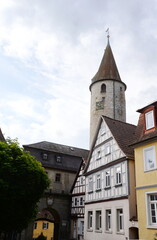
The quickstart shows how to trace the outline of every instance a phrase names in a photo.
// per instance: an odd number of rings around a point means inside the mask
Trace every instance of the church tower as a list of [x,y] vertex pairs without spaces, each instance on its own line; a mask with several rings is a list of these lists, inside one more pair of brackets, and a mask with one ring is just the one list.
[[121,80],[116,64],[112,51],[109,40],[109,34],[108,36],[108,42],[101,62],[98,70],[96,74],[92,79],[91,86],[90,84],[91,98],[90,121],[90,144],[91,146],[99,120],[101,115],[104,115],[111,118],[125,122],[126,120],[126,112],[125,95],[126,85]]

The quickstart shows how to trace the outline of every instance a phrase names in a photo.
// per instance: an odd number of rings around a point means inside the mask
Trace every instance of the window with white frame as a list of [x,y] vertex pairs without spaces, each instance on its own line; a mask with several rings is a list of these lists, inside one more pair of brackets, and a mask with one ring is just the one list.
[[116,177],[115,175],[116,179],[115,178],[116,181],[116,185],[118,185],[122,183],[122,179],[121,166],[117,166],[119,167],[116,167]]
[[88,191],[91,192],[93,191],[93,177],[89,177],[89,187]]
[[106,212],[106,231],[111,231],[111,209],[107,209]]
[[48,229],[49,223],[47,222],[43,222],[43,224],[42,228],[44,229]]
[[124,220],[123,209],[117,209],[117,232],[124,232]]
[[88,224],[87,222],[88,229],[92,229],[93,227],[93,212],[92,211],[88,211]]
[[78,200],[76,196],[74,200],[74,205],[77,206],[77,205]]
[[105,148],[105,155],[107,155],[111,153],[111,148],[110,144],[107,144]]
[[152,170],[156,168],[156,164],[155,151],[155,146],[151,146],[151,147],[146,148],[143,150],[144,156],[144,170],[147,171]]
[[146,130],[150,129],[154,127],[154,114],[152,109],[151,111],[150,111],[146,113],[145,114],[146,129]]
[[105,173],[105,187],[110,187],[111,182],[110,179],[111,181],[110,176],[110,170],[106,170]]
[[96,211],[96,230],[101,230],[102,226],[102,220],[101,222],[102,219],[101,210],[97,210],[99,211]]
[[98,161],[101,157],[101,151],[99,150],[98,149],[96,158]]
[[99,173],[96,177],[96,188],[97,190],[101,189],[101,175]]
[[102,128],[101,126],[101,136],[102,136],[106,133],[106,129],[104,125]]
[[80,197],[80,206],[84,205],[83,204],[83,197]]
[[82,175],[80,178],[80,185],[83,185],[83,181],[84,179]]
[[153,193],[151,193],[147,194],[147,210],[148,212],[147,217],[148,225],[157,228],[157,192]]

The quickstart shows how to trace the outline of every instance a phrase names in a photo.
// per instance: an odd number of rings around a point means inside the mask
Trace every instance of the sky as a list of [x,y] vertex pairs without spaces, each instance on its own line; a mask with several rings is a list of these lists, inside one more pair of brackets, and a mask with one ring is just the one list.
[[143,107],[157,99],[157,0],[150,0],[64,0],[0,0],[0,87],[1,91],[0,98],[0,127],[5,137],[9,137],[13,139],[17,138],[21,145],[44,141],[48,141],[83,148],[89,148],[90,95],[89,86],[93,77],[97,71],[107,43],[106,33],[106,29],[110,28],[110,43],[122,81],[127,85],[126,96],[127,123],[137,124],[139,115],[136,110]]

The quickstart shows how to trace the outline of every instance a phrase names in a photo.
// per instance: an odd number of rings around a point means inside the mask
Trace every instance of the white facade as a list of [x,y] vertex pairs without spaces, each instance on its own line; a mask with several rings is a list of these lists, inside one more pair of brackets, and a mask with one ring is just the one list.
[[85,240],[89,240],[94,239],[98,240],[105,239],[110,240],[110,239],[114,240],[129,239],[129,228],[131,228],[129,198],[130,194],[129,189],[129,164],[128,159],[123,150],[119,146],[119,145],[108,126],[103,117],[96,139],[90,154],[89,161],[85,174],[86,174],[86,183],[85,206]]
[[[92,204],[87,204],[85,207],[85,240],[92,240],[90,239],[103,240],[105,239],[110,240],[124,240],[129,239],[129,230],[130,224],[128,220],[129,218],[129,204],[128,199],[122,199],[124,200],[119,200],[103,202],[100,202]],[[100,229],[97,229],[97,222],[98,220],[96,215],[97,211],[101,211],[101,224]],[[90,227],[88,222],[89,212],[93,212],[92,221],[92,226]],[[111,211],[110,220],[110,227],[108,222],[109,220],[107,213],[109,209]],[[122,208],[122,214],[121,216],[117,215]],[[120,223],[121,220],[121,227],[119,227]]]

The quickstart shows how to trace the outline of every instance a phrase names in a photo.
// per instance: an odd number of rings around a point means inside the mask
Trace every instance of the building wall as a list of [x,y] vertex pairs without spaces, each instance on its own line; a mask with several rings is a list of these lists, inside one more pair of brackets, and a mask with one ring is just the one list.
[[137,207],[138,213],[139,234],[140,239],[154,239],[157,232],[157,224],[151,225],[150,224],[150,211],[149,205],[148,196],[150,193],[157,194],[157,169],[156,169],[149,171],[145,171],[144,168],[144,158],[143,149],[149,147],[154,146],[155,148],[156,162],[156,167],[157,165],[157,143],[153,141],[153,143],[146,144],[142,146],[135,148],[135,159],[136,179],[136,187],[137,203],[138,209]]
[[[86,204],[85,211],[85,240],[92,240],[90,239],[103,240],[105,239],[110,240],[123,240],[128,238],[129,240],[129,229],[130,225],[129,220],[129,204],[128,199],[118,200],[112,201],[108,201],[100,203],[100,202],[92,204]],[[120,233],[117,232],[117,221],[116,210],[121,208],[123,209],[124,217],[123,221],[124,223],[124,231]],[[96,218],[95,214],[97,210],[101,210],[102,212],[102,229],[98,231],[96,229]],[[111,231],[106,231],[106,218],[105,220],[106,215],[105,212],[107,209],[111,209]],[[92,211],[93,213],[93,225],[92,229],[88,230],[88,211]]]
[[[125,122],[126,120],[126,114],[125,93],[125,87],[123,83],[119,81],[106,80],[102,81],[99,81],[93,84],[91,88],[91,101],[90,122],[90,146],[92,142],[98,125],[99,120],[102,114],[103,115],[104,115],[114,119],[120,120]],[[102,83],[106,85],[106,92],[101,92],[101,87]],[[100,104],[100,107],[98,107],[98,104]]]
[[[43,220],[39,220],[34,223],[37,224],[37,226],[35,230],[34,228],[33,234],[33,238],[37,238],[41,233],[46,237],[47,237],[47,240],[51,240],[53,239],[54,231],[54,223],[47,221]],[[47,229],[43,229],[43,224],[46,224],[44,223],[48,224],[48,228]]]
[[[76,173],[63,171],[58,169],[55,169],[45,168],[45,170],[48,174],[49,178],[51,181],[49,188],[53,191],[51,192],[64,193],[69,193],[73,183],[76,176]],[[56,174],[60,174],[60,181],[56,181]]]

